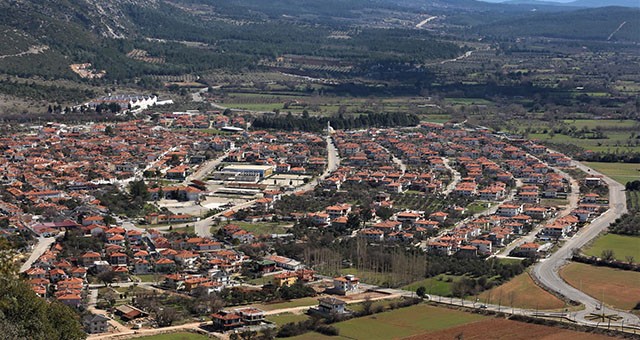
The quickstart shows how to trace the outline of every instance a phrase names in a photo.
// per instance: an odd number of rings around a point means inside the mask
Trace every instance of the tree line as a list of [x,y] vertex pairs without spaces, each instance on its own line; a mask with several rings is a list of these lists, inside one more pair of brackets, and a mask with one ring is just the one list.
[[253,122],[252,127],[259,129],[273,129],[291,131],[304,131],[319,132],[327,128],[327,124],[330,124],[333,129],[355,129],[373,127],[393,127],[414,126],[419,124],[420,120],[418,115],[400,112],[392,112],[390,113],[373,113],[347,117],[340,115],[332,117],[317,117],[304,114],[301,116],[294,116],[290,113],[285,116],[275,115],[265,115],[256,118]]

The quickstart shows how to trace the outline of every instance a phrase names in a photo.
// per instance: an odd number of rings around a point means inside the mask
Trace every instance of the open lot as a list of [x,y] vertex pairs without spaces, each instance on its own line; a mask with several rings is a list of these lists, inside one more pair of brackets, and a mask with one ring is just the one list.
[[230,224],[236,225],[245,230],[253,233],[257,235],[265,235],[286,233],[288,224],[284,224],[276,222],[255,222],[233,221]]
[[408,285],[402,287],[402,289],[408,290],[415,291],[421,286],[425,287],[427,294],[432,294],[442,296],[450,296],[453,282],[459,278],[459,276],[455,276],[442,274],[437,276],[419,281],[414,282]]
[[518,308],[536,309],[545,310],[563,308],[565,305],[563,301],[550,293],[537,286],[528,273],[525,272],[515,277],[509,281],[499,286],[483,292],[478,296],[480,301],[495,304],[500,303],[501,305],[510,306]]
[[640,180],[640,164],[630,163],[615,163],[593,162],[585,162],[586,165],[612,178],[622,184],[626,184],[628,182],[636,180]]
[[606,304],[622,310],[632,310],[640,301],[640,272],[627,271],[604,267],[600,267],[579,263],[571,263],[560,270],[561,277],[573,286],[598,299],[602,299]]
[[465,339],[486,339],[521,340],[538,339],[555,340],[577,338],[584,340],[598,340],[611,339],[610,337],[594,334],[565,330],[559,328],[494,318],[492,319],[475,322],[438,331],[419,335],[407,338],[411,340],[420,340],[424,339],[437,340],[443,340],[456,339],[456,337],[461,335]]
[[339,270],[341,275],[356,275],[363,282],[376,285],[384,285],[392,281],[391,275],[371,271],[363,270],[358,270],[355,268],[343,268]]
[[283,314],[273,315],[268,316],[267,319],[268,320],[274,323],[279,326],[281,326],[288,323],[294,323],[298,322],[303,321],[309,318],[310,317],[306,314],[302,314],[284,313]]
[[318,297],[308,297],[304,298],[276,303],[262,304],[258,304],[252,306],[267,311],[282,309],[299,307],[308,306],[314,306],[318,304]]
[[633,257],[635,263],[640,262],[640,237],[612,234],[607,234],[599,237],[595,241],[590,247],[584,250],[585,255],[600,257],[603,250],[610,250],[614,251],[614,255],[617,260],[628,262],[627,256]]

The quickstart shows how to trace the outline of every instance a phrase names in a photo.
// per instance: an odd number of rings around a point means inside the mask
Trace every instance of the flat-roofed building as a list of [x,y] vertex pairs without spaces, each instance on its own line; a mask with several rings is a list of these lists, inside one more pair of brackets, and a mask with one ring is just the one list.
[[268,165],[248,165],[234,164],[225,167],[221,171],[217,171],[211,176],[216,180],[246,182],[251,182],[255,183],[273,174],[274,170],[274,166]]

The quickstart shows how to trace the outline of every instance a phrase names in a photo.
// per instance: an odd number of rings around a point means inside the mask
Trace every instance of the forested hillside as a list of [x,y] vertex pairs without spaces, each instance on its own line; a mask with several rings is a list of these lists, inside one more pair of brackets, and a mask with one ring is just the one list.
[[487,25],[478,26],[476,30],[479,34],[502,38],[509,38],[533,36],[539,36],[555,38],[595,40],[627,41],[640,42],[640,9],[636,9],[620,7],[607,7],[603,8],[591,9],[557,13],[540,13],[501,21]]
[[[106,79],[125,79],[147,75],[167,74],[174,75],[215,69],[234,70],[256,66],[261,59],[272,59],[283,54],[290,54],[337,58],[351,64],[357,73],[371,63],[421,63],[431,59],[443,59],[455,57],[465,51],[454,44],[440,41],[426,31],[402,29],[362,28],[350,31],[348,39],[334,39],[330,36],[336,27],[286,19],[274,14],[286,7],[284,1],[278,6],[268,6],[249,1],[244,5],[201,1],[202,7],[196,8],[193,1],[180,5],[163,1],[147,3],[139,1],[118,1],[107,4],[98,1],[90,2],[75,0],[55,2],[58,6],[48,6],[36,0],[17,4],[0,1],[0,30],[6,33],[0,46],[0,72],[24,77],[37,76],[48,78],[79,78],[69,70],[69,64],[90,62],[97,70],[106,70]],[[357,9],[355,5],[336,0],[336,7],[316,6],[306,10],[320,17],[331,12],[338,16],[342,15],[341,8]],[[155,65],[127,58],[126,54],[134,49],[142,49],[164,61],[164,65]],[[240,13],[251,16],[251,20],[237,21]],[[32,53],[24,53],[31,48],[45,47]],[[260,13],[252,8],[261,8]]]

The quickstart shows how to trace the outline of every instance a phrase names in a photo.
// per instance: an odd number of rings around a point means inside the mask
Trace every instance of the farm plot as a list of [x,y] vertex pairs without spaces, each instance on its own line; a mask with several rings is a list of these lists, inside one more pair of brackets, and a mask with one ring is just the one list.
[[600,267],[579,263],[571,263],[560,270],[560,273],[562,278],[570,284],[597,299],[602,299],[605,304],[624,310],[630,310],[637,306],[640,301],[640,272],[627,271],[604,267]]
[[528,273],[522,273],[509,281],[497,287],[481,293],[478,297],[483,302],[494,304],[500,303],[502,305],[521,308],[547,310],[552,309],[558,309],[565,306],[564,302],[550,293],[537,286]]
[[541,339],[565,339],[578,338],[582,340],[603,340],[612,338],[603,335],[586,333],[561,329],[559,328],[526,323],[516,321],[494,318],[496,319],[485,320],[454,327],[439,331],[419,335],[408,338],[408,340],[421,340],[425,339],[436,340],[455,339],[461,335],[465,339],[487,339],[487,334],[490,334],[490,339],[503,340],[518,340]]

